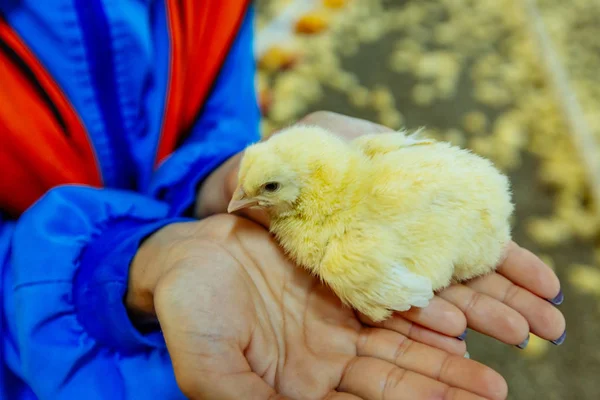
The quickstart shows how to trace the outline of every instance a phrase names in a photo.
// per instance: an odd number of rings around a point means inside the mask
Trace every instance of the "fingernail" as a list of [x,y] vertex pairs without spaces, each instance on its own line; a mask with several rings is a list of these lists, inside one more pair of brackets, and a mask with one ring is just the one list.
[[466,338],[468,330],[465,330],[461,335],[456,338],[459,340],[464,341]]
[[527,346],[529,342],[530,338],[529,333],[527,337],[521,344],[515,346],[520,349],[525,349]]
[[550,302],[555,305],[559,305],[563,303],[564,299],[564,296],[561,289],[558,294],[553,298],[548,300]]
[[470,355],[468,351],[466,351],[464,355],[464,358],[470,359]]
[[566,337],[566,329],[561,336],[557,339],[550,342],[553,344],[559,346],[565,341]]

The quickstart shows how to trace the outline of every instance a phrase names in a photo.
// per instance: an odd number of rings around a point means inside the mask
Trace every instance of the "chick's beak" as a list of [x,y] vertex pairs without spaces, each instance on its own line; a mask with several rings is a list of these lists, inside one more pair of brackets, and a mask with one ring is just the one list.
[[258,205],[258,200],[251,198],[247,198],[247,195],[241,187],[238,187],[233,196],[228,206],[227,212],[232,213],[239,210],[251,207]]

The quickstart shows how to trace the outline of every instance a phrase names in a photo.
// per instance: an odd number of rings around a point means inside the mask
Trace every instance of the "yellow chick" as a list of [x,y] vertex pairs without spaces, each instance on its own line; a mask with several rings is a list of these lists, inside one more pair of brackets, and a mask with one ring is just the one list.
[[388,318],[392,312],[427,306],[435,291],[445,287],[453,281],[462,281],[493,271],[511,237],[509,219],[513,211],[509,181],[488,160],[448,143],[418,138],[419,132],[408,136],[405,132],[365,135],[349,142],[319,127],[295,126],[247,148],[241,161],[237,188],[228,208],[228,213],[251,207],[263,208],[270,215],[270,230],[290,257],[326,283],[343,302],[377,322]]

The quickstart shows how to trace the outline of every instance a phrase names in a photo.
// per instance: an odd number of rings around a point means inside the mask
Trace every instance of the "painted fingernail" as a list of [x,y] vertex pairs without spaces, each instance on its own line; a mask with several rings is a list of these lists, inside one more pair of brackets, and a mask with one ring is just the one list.
[[470,359],[470,355],[468,351],[466,351],[464,355],[464,358],[469,359]]
[[566,329],[561,336],[557,339],[550,342],[553,344],[559,346],[565,341],[566,337]]
[[553,298],[548,300],[550,302],[555,305],[559,305],[563,303],[564,299],[564,296],[561,289],[558,294]]
[[527,337],[521,344],[515,346],[520,349],[525,349],[527,346],[529,342],[530,338],[529,333]]
[[464,341],[466,338],[468,330],[465,330],[461,335],[456,338],[459,340]]

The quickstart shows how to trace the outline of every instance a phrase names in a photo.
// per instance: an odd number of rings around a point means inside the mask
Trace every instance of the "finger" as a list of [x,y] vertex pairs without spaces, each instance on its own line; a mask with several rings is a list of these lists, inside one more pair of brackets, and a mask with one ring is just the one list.
[[319,111],[310,114],[298,121],[299,124],[312,125],[316,125],[338,134],[344,138],[351,139],[367,134],[388,132],[393,131],[392,129],[370,121],[356,118],[336,113],[325,111]]
[[441,292],[438,295],[458,307],[465,315],[470,328],[479,332],[497,339],[505,343],[515,345],[520,345],[528,339],[529,335],[529,326],[527,321],[521,314],[497,300],[463,285],[453,285]]
[[362,332],[357,351],[357,355],[363,357],[372,357],[381,359],[394,364],[403,369],[419,373],[430,378],[435,379],[450,386],[462,389],[484,397],[501,399],[505,398],[507,391],[507,386],[502,376],[492,369],[484,365],[457,355],[452,355],[445,352],[411,340],[395,332],[381,329],[366,329]]
[[514,284],[506,278],[498,274],[493,274],[473,280],[465,285],[476,291],[487,295],[505,304],[521,314],[528,322],[531,331],[538,336],[547,340],[555,340],[559,338],[565,330],[565,319],[562,313],[548,302],[526,290]]
[[508,247],[504,261],[499,266],[496,271],[516,284],[545,299],[553,299],[560,295],[560,282],[554,272],[534,254],[511,241]]
[[417,324],[448,336],[453,337],[458,337],[464,334],[467,327],[467,322],[465,316],[457,307],[445,300],[437,296],[432,299],[427,307],[423,308],[419,308],[413,307],[408,311],[396,313]]
[[256,208],[250,209],[244,209],[237,211],[237,214],[258,224],[267,229],[269,228],[270,224],[270,219],[268,214],[263,210]]
[[400,368],[390,363],[376,358],[364,357],[355,357],[348,365],[342,376],[338,391],[350,393],[367,400],[384,399],[406,400],[425,399],[479,400],[484,398],[460,389],[451,387],[443,383],[414,372]]
[[[398,315],[393,315],[390,319],[375,323],[363,315],[359,315],[359,319],[367,326],[385,329],[399,333],[415,341],[426,344],[456,355],[463,356],[466,351],[466,346],[465,342],[422,327]],[[464,318],[463,314],[460,315]],[[466,327],[466,318],[465,325]]]

